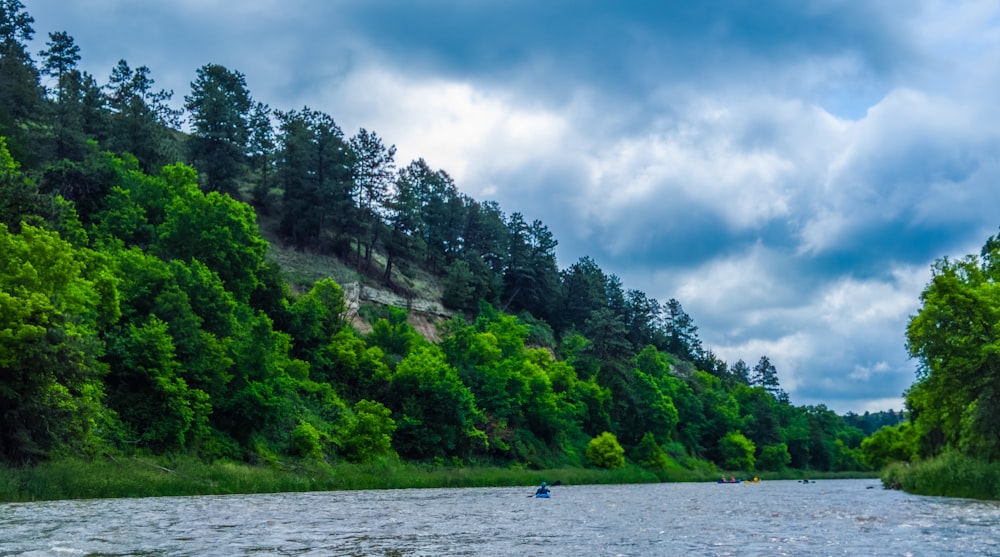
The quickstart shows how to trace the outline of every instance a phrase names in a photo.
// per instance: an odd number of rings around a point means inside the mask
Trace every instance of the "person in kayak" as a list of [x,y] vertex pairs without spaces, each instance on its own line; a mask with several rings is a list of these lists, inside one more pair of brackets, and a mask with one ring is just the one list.
[[537,488],[535,494],[536,496],[541,495],[548,495],[550,492],[550,490],[547,486],[546,482],[542,481],[540,486],[541,487]]

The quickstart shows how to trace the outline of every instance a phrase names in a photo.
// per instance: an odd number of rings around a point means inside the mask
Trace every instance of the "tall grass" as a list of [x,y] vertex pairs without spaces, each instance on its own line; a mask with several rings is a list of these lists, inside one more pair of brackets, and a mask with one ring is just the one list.
[[372,464],[341,464],[334,466],[316,462],[304,462],[271,466],[254,466],[242,463],[222,462],[207,464],[195,458],[159,459],[137,457],[117,460],[90,461],[70,459],[42,463],[32,467],[0,467],[0,502],[66,499],[165,496],[405,488],[513,486],[532,486],[544,481],[552,483],[557,480],[565,484],[599,484],[657,482],[658,478],[637,466],[612,471],[592,469],[568,468],[543,471],[495,467],[455,467],[424,465],[388,461]]
[[922,495],[942,496],[992,500],[1000,500],[1000,462],[991,462],[967,457],[954,452],[949,452],[935,458],[910,464],[896,463],[890,465],[880,474],[884,487],[898,488],[911,493]]
[[[716,481],[720,472],[707,469],[669,469],[654,473],[632,464],[616,470],[568,467],[544,470],[483,466],[458,467],[407,463],[391,460],[368,464],[330,464],[305,461],[267,465],[254,465],[222,461],[209,464],[192,457],[165,458],[132,457],[94,461],[69,459],[46,462],[32,467],[0,467],[0,502],[66,499],[167,496],[350,490],[451,487],[534,486],[543,481],[568,485]],[[803,472],[790,470],[783,473],[761,474],[762,479],[787,479],[803,477]],[[809,474],[810,478],[837,477],[831,474]]]

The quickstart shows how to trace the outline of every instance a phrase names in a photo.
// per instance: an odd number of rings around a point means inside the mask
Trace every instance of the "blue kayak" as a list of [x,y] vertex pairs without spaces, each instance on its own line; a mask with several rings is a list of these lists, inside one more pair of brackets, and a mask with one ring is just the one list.
[[548,493],[537,493],[533,496],[536,498],[550,498],[550,494]]

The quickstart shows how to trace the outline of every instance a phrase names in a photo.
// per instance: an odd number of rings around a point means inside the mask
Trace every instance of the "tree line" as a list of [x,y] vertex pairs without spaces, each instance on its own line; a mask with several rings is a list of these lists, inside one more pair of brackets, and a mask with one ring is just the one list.
[[[558,464],[616,466],[618,452],[652,471],[716,466],[731,470],[855,470],[870,465],[860,449],[865,433],[824,406],[792,406],[768,357],[728,364],[702,346],[693,321],[675,298],[663,304],[606,273],[587,256],[561,270],[554,255],[557,241],[544,223],[462,194],[450,176],[419,159],[397,168],[394,147],[364,128],[348,138],[329,114],[309,108],[276,111],[251,96],[242,73],[212,63],[197,69],[181,111],[170,106],[174,92],[155,89],[151,69],[119,61],[103,84],[79,68],[80,50],[67,32],[52,32],[37,61],[28,50],[33,20],[18,0],[0,0],[0,371],[0,458],[14,464],[71,455],[192,452],[206,458],[272,462],[289,457],[362,462],[384,458],[450,463],[500,463],[544,467]],[[266,217],[287,245],[347,261],[368,279],[402,290],[401,273],[420,270],[442,277],[442,303],[458,313],[440,325],[441,341],[434,344],[415,332],[402,308],[372,308],[370,332],[362,334],[345,321],[345,299],[339,284],[326,278],[293,293],[257,222]]]
[[[877,431],[863,443],[869,462],[880,466],[895,461],[911,462],[958,454],[960,459],[993,463],[1000,461],[1000,332],[997,326],[1000,321],[1000,234],[988,238],[978,254],[971,254],[959,259],[941,258],[932,267],[932,278],[921,294],[922,307],[910,320],[906,332],[908,353],[918,362],[917,381],[904,393],[909,420]],[[964,478],[974,491],[981,486],[982,478]]]

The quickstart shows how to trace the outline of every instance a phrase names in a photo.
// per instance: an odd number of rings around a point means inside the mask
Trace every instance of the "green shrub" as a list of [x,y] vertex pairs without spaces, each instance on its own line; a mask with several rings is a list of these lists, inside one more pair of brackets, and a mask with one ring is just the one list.
[[291,454],[307,458],[321,459],[323,457],[321,441],[322,435],[316,428],[307,422],[301,422],[291,431],[291,438],[289,450]]
[[359,400],[354,407],[354,415],[345,444],[346,457],[353,462],[363,462],[372,461],[394,454],[391,444],[392,435],[396,429],[396,423],[391,417],[391,411],[380,403],[366,400]]
[[882,484],[888,488],[901,489],[910,493],[922,495],[957,497],[991,500],[1000,500],[1000,463],[971,458],[954,451],[949,451],[936,458],[912,463],[893,463],[886,467],[881,474]]
[[756,448],[753,442],[738,431],[731,431],[719,441],[719,450],[722,456],[722,466],[728,470],[752,470],[755,466],[755,459],[754,455]]
[[621,468],[625,465],[624,450],[617,440],[616,436],[608,432],[603,432],[588,443],[586,451],[586,458],[591,465],[603,468],[614,469]]
[[639,465],[648,470],[656,472],[661,472],[670,468],[672,463],[670,458],[656,442],[655,438],[652,433],[647,432],[633,451],[633,458]]
[[791,456],[785,443],[779,443],[775,445],[763,446],[756,460],[756,466],[758,470],[771,471],[779,471],[784,469],[791,463]]

